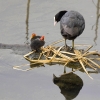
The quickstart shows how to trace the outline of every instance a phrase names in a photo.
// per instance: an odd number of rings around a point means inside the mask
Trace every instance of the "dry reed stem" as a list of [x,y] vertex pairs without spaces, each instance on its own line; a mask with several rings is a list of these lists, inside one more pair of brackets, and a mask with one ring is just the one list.
[[[54,60],[59,61],[61,61],[67,62],[68,60],[64,58],[60,59],[62,58],[60,58],[54,57],[56,58],[53,58],[52,62]],[[52,59],[52,57],[47,57],[50,59]],[[62,62],[62,63],[63,63],[64,62]]]
[[57,41],[52,43],[51,46],[52,46],[61,42],[65,40],[66,39],[61,39],[63,40],[59,40]]
[[54,49],[51,51],[55,53],[53,54],[56,54],[62,58],[65,58],[66,59],[74,62],[73,58],[67,56],[59,52],[59,53]]
[[92,79],[93,79],[88,73],[85,67],[84,66],[84,65],[80,59],[79,61],[82,67],[88,76]]
[[[51,60],[50,61],[50,62],[54,59],[56,55],[58,55],[59,52],[62,47],[60,47],[56,52],[56,54],[55,52]],[[54,48],[52,51],[54,52]]]
[[81,54],[78,50],[74,50],[75,53],[78,59],[78,60],[80,63],[83,69],[90,78],[93,79],[88,73],[82,61],[83,61],[82,55]]
[[99,65],[93,61],[88,58],[85,58],[88,60],[92,63],[99,68],[100,68],[100,65]]
[[42,55],[42,54],[41,52],[37,60],[41,60],[40,59]]
[[88,52],[88,53],[84,55],[86,56],[96,54],[98,55],[98,52],[96,51],[90,51],[92,52]]
[[83,48],[83,46],[86,47],[90,47],[92,45],[84,44],[75,44],[76,47],[80,46],[78,47],[82,46]]
[[67,61],[64,65],[64,68],[69,62],[71,61]]
[[85,58],[83,61],[85,63],[90,67],[95,70],[97,69],[94,67],[89,63],[88,62]]
[[100,60],[100,58],[95,58],[93,59]]
[[64,51],[60,51],[61,53],[70,55],[75,56],[76,54]]
[[94,46],[90,46],[85,52],[83,55],[84,57],[88,52],[88,51]]

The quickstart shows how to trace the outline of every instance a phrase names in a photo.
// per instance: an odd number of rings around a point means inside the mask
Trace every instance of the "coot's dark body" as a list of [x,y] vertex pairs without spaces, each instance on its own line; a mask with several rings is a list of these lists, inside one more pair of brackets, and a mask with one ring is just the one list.
[[67,39],[72,40],[76,38],[77,36],[81,35],[85,27],[85,22],[83,16],[79,13],[75,11],[69,11],[65,13],[62,17],[60,21],[60,27],[62,36]]
[[32,50],[36,50],[37,52],[41,49],[40,48],[45,44],[44,37],[42,41],[41,37],[43,36],[36,36],[33,38],[31,38],[31,44],[30,45]]
[[81,35],[85,27],[85,21],[83,17],[79,12],[75,11],[61,11],[55,15],[55,21],[57,22],[61,21],[60,22],[61,35],[65,38],[65,47],[66,45],[66,39],[73,40],[73,46],[74,44],[74,40],[77,36]]

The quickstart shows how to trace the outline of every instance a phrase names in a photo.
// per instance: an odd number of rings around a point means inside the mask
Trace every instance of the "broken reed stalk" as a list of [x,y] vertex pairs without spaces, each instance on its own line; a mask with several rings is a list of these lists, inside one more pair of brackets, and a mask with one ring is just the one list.
[[92,63],[99,68],[100,68],[100,65],[99,65],[93,61],[88,58],[85,59],[87,59]]
[[55,53],[53,54],[56,54],[62,58],[65,58],[66,60],[73,61],[74,62],[73,58],[72,58],[61,53],[62,52],[56,53],[58,52],[54,49],[51,51]]
[[[81,55],[81,54],[78,50],[74,50],[75,53],[77,57],[79,62],[81,65],[83,69],[90,78],[93,79],[88,73],[83,63],[84,59],[83,60],[83,55]],[[87,62],[86,63],[87,65]]]
[[[55,52],[50,61],[50,62],[54,59],[57,54],[58,56],[58,54],[62,47],[60,47],[56,52],[56,54]],[[54,51],[54,50],[55,49],[51,50]]]
[[96,54],[98,55],[97,51],[93,51],[89,52],[86,54],[84,55],[86,56]]
[[25,57],[29,55],[34,53],[35,51],[36,50],[32,51],[24,55]]
[[90,67],[96,71],[96,68],[94,67],[89,63],[88,62],[85,58],[83,61],[85,63]]
[[93,46],[90,46],[85,52],[83,55],[83,56],[87,54],[88,52]]
[[61,53],[66,54],[73,56],[77,55],[76,54],[68,52],[62,51],[60,51]]
[[52,46],[61,42],[65,40],[66,39],[63,39],[52,43],[51,46]]
[[80,59],[79,61],[82,66],[82,67],[88,76],[92,79],[93,79],[88,73],[85,67],[84,66],[84,65]]

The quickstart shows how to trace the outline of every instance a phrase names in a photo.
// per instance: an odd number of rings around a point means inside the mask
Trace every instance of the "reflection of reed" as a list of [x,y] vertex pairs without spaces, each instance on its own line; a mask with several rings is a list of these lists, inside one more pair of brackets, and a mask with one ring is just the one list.
[[73,73],[66,73],[66,75],[62,75],[59,77],[55,77],[57,76],[53,75],[53,80],[54,84],[55,84],[60,88],[61,92],[61,93],[65,98],[67,100],[71,100],[75,98],[76,98],[83,86],[83,82],[81,78],[77,75]]
[[28,39],[29,39],[28,36],[29,35],[28,31],[29,23],[28,25],[29,17],[29,10],[30,4],[30,0],[28,0],[27,4],[27,8],[26,19],[26,44],[29,44]]
[[[96,16],[96,21],[95,25],[92,26],[92,30],[94,26],[96,26],[95,29],[95,34],[94,41],[96,45],[96,42],[98,34],[98,26],[100,14],[99,15],[100,4],[100,0],[98,0],[96,8],[97,8],[97,13],[96,11],[97,18]],[[94,1],[93,3],[95,4]]]

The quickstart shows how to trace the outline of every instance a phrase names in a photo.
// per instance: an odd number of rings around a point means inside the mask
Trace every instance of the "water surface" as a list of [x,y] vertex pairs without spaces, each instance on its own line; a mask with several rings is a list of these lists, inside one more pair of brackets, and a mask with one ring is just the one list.
[[[75,41],[75,44],[87,44],[94,45],[93,50],[97,50],[100,51],[99,41],[100,37],[99,34],[100,30],[99,26],[99,8],[100,0],[73,0],[75,1],[69,0],[41,0],[29,0],[17,0],[18,1],[12,0],[2,0],[0,3],[0,43],[9,45],[14,47],[9,48],[9,46],[5,48],[0,47],[0,90],[1,88],[0,96],[0,100],[41,100],[39,99],[48,100],[56,100],[54,99],[65,100],[66,95],[68,95],[65,89],[63,94],[62,92],[61,94],[61,88],[60,90],[59,85],[53,83],[53,74],[54,74],[58,77],[63,74],[63,66],[58,64],[50,66],[51,65],[45,65],[45,67],[34,67],[33,70],[27,71],[26,72],[15,70],[14,71],[13,66],[25,64],[26,64],[30,63],[24,59],[23,55],[27,52],[31,51],[28,48],[26,52],[23,51],[25,51],[24,47],[22,47],[24,45],[26,45],[26,49],[27,47],[30,42],[30,39],[31,33],[35,32],[36,34],[45,36],[46,45],[63,38],[62,37],[60,33],[59,22],[54,28],[53,23],[53,18],[56,13],[61,10],[75,10],[79,12],[84,16],[86,23],[86,27],[82,35],[78,37]],[[83,82],[83,85],[81,89],[77,95],[72,99],[74,100],[100,100],[100,74],[89,74],[93,77],[93,81],[84,73],[77,71],[76,70],[75,74],[78,75]],[[69,72],[71,71],[71,68],[66,68],[66,71]],[[67,85],[68,83],[60,81],[58,82]],[[68,45],[71,45],[71,41],[67,41]],[[22,46],[21,47],[17,46],[16,45],[22,45]],[[67,100],[72,100],[70,99],[66,99]]]

